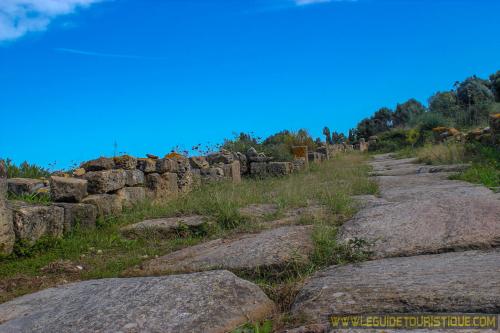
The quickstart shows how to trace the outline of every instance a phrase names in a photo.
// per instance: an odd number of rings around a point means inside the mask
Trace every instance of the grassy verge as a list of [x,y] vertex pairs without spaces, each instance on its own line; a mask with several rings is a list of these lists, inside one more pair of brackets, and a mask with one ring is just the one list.
[[435,145],[429,145],[415,149],[411,148],[402,149],[396,152],[397,157],[401,158],[410,157],[417,157],[420,162],[433,165],[446,164],[451,164],[470,163],[471,167],[466,170],[451,177],[451,179],[460,180],[483,185],[498,191],[500,187],[500,150],[494,147],[475,143],[462,144],[460,143],[447,143]]
[[[367,177],[369,167],[364,164],[365,155],[353,153],[343,155],[320,165],[313,165],[309,173],[297,174],[284,178],[274,178],[259,180],[245,180],[240,184],[223,183],[206,186],[181,197],[157,204],[145,203],[125,212],[119,216],[100,221],[96,230],[77,230],[63,239],[51,242],[47,241],[20,257],[11,256],[0,261],[0,302],[6,301],[14,297],[65,282],[101,278],[121,276],[124,270],[156,256],[165,254],[206,240],[255,229],[251,222],[239,214],[239,208],[255,203],[275,203],[284,211],[290,208],[305,206],[312,202],[324,205],[329,209],[329,217],[321,221],[303,221],[316,224],[315,241],[317,245],[312,265],[298,274],[289,274],[279,282],[271,279],[262,279],[261,284],[275,288],[279,285],[286,285],[286,280],[294,283],[309,272],[328,264],[341,262],[350,256],[341,255],[342,260],[337,259],[338,247],[334,242],[336,227],[351,216],[356,210],[349,196],[353,195],[375,193],[377,189],[376,184]],[[179,215],[182,214],[199,214],[211,216],[218,222],[213,230],[203,234],[184,235],[167,240],[154,238],[130,240],[123,238],[120,234],[120,227],[146,219]],[[83,268],[78,271],[54,268],[44,269],[50,263],[65,260]]]

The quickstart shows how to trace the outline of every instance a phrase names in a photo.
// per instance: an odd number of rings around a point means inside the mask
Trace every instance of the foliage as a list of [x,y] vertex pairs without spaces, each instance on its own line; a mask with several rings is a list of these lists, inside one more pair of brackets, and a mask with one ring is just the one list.
[[8,194],[8,199],[11,200],[15,200],[22,201],[30,203],[43,204],[49,204],[53,201],[48,193],[37,193],[29,194],[17,195],[10,192]]
[[398,104],[394,113],[393,116],[394,127],[405,127],[409,122],[411,118],[417,117],[421,115],[427,111],[424,105],[415,99],[411,99],[402,104]]
[[309,149],[313,150],[317,148],[317,144],[307,131],[302,129],[296,132],[285,130],[270,136],[263,141],[259,138],[254,137],[252,134],[245,133],[241,133],[231,140],[227,138],[221,147],[230,151],[245,153],[248,149],[252,147],[256,149],[260,152],[264,152],[266,155],[271,156],[280,161],[290,161],[294,158],[290,149],[294,146],[308,146]]
[[402,149],[407,146],[411,145],[408,139],[408,135],[410,134],[410,130],[398,129],[394,129],[383,133],[378,136],[378,140],[374,143],[369,146],[370,151],[385,152],[390,152]]
[[45,178],[49,177],[51,173],[48,169],[38,166],[34,164],[31,164],[25,161],[18,166],[13,163],[11,159],[6,159],[5,164],[7,171],[7,178],[31,178],[36,179],[41,178]]

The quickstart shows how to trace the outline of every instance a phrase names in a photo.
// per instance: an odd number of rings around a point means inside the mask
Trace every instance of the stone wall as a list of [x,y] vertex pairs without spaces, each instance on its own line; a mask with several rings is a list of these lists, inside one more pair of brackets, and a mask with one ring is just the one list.
[[7,207],[6,202],[7,185],[6,178],[6,170],[3,161],[0,161],[0,255],[6,255],[11,253],[13,248],[15,238],[14,233],[11,213],[10,212]]
[[[223,181],[241,182],[242,177],[248,176],[260,178],[286,176],[295,172],[307,170],[309,163],[319,163],[346,149],[343,145],[321,147],[316,151],[308,151],[307,147],[296,147],[300,155],[292,162],[276,161],[272,158],[251,148],[245,153],[222,150],[207,156],[186,157],[176,153],[169,154],[162,158],[150,154],[145,158],[138,158],[126,155],[112,158],[103,157],[82,163],[80,167],[71,173],[55,173],[48,180],[15,178],[6,180],[5,170],[1,163],[0,172],[0,237],[0,254],[9,254],[12,250],[14,241],[18,240],[28,244],[33,244],[42,237],[60,237],[78,227],[87,229],[96,227],[96,219],[120,214],[123,209],[130,208],[146,199],[154,201],[166,200],[190,191],[196,187],[207,183]],[[6,188],[15,195],[50,195],[51,203],[47,205],[31,204],[21,201],[5,201]]]

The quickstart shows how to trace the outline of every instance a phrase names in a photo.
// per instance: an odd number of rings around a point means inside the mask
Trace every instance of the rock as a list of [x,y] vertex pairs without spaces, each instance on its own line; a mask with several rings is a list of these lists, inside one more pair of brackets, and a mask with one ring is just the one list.
[[348,315],[352,314],[389,313],[497,313],[500,306],[500,276],[497,271],[500,260],[500,253],[498,249],[486,252],[474,251],[385,259],[341,266],[333,266],[315,274],[307,281],[296,298],[292,308],[292,314],[301,318],[306,317],[312,322],[323,322],[332,314]]
[[239,213],[243,216],[248,217],[254,219],[261,219],[266,217],[267,216],[276,215],[279,211],[279,206],[275,204],[252,204],[245,207],[239,209]]
[[300,158],[296,158],[296,159],[292,161],[292,172],[301,172],[307,170],[308,166],[308,162],[306,159]]
[[252,163],[263,163],[268,162],[274,159],[271,157],[266,156],[264,153],[260,153],[256,156],[253,156],[248,158],[248,160]]
[[240,163],[239,161],[235,161],[229,164],[224,164],[223,167],[224,176],[228,179],[232,181],[234,183],[240,183],[241,181]]
[[255,177],[259,177],[262,178],[267,177],[267,163],[262,162],[262,163],[257,162],[253,162],[251,163],[250,164],[250,174]]
[[[448,174],[440,172],[393,176],[385,176],[377,178],[380,184],[381,204],[371,205],[360,211],[349,221],[343,224],[339,230],[339,240],[343,241],[354,238],[361,238],[368,242],[375,258],[398,256],[406,256],[429,253],[437,253],[450,250],[478,248],[487,248],[499,245],[500,235],[500,206],[497,196],[486,188],[459,181],[452,181],[447,179]],[[399,170],[400,161],[390,160],[384,162],[387,168],[396,168],[391,171]],[[434,167],[424,166],[429,171]],[[417,169],[423,166],[414,165]]]
[[225,164],[229,164],[233,162],[234,161],[234,157],[232,153],[224,149],[219,152],[207,155],[207,159],[210,165],[212,165],[220,163]]
[[11,178],[7,179],[8,191],[13,194],[18,196],[27,195],[31,195],[35,193],[39,189],[43,188],[47,185],[44,180],[37,179],[21,178]]
[[124,208],[131,208],[136,205],[142,202],[146,199],[146,192],[144,187],[126,187],[117,191],[116,195],[122,200],[122,204]]
[[441,165],[425,166],[414,164],[399,164],[392,166],[388,169],[377,171],[371,173],[372,176],[400,176],[418,174],[428,173],[447,172],[460,172],[466,170],[471,166],[467,164]]
[[267,166],[267,173],[271,176],[279,177],[280,176],[285,176],[291,174],[293,167],[292,163],[290,162],[269,162]]
[[146,196],[151,199],[165,199],[170,198],[174,196],[179,192],[178,187],[178,183],[177,174],[173,173],[165,173],[161,175],[156,173],[146,175],[146,186],[147,190],[146,192]]
[[132,170],[136,169],[137,165],[137,159],[134,157],[127,155],[122,155],[124,156],[114,157],[115,168],[117,169]]
[[103,194],[97,194],[95,195],[91,195],[83,199],[82,203],[86,204],[90,204],[96,206],[97,212],[98,217],[102,217],[114,215],[114,216],[118,215],[122,212],[122,208],[123,208],[121,199],[117,195]]
[[208,183],[220,181],[224,179],[224,172],[223,168],[219,167],[211,167],[208,169],[201,169],[200,172],[202,183]]
[[189,159],[181,155],[173,158],[177,163],[177,178],[178,188],[181,193],[186,193],[190,191],[194,188],[194,183],[195,179],[191,170]]
[[64,227],[64,209],[56,206],[50,206],[32,205],[22,202],[17,201],[15,202],[9,202],[9,207],[12,211],[14,231],[16,236],[16,240],[24,241],[31,245],[43,237],[51,237],[58,238],[63,235]]
[[92,194],[102,194],[112,192],[125,187],[127,175],[124,170],[104,170],[106,171],[89,172],[84,175],[84,177],[88,182],[88,192]]
[[70,232],[76,228],[87,229],[92,229],[96,227],[97,211],[97,207],[91,204],[73,203],[56,203],[53,205],[60,207],[64,209],[64,233]]
[[248,165],[248,161],[247,156],[239,152],[235,152],[237,153],[233,153],[234,159],[240,162],[240,172],[243,176],[243,174],[247,174],[249,171]]
[[58,202],[80,202],[87,194],[87,180],[85,180],[74,178],[69,178],[52,176],[50,179],[50,192],[52,200]]
[[312,237],[312,226],[288,226],[262,232],[258,234],[244,235],[234,239],[219,239],[198,245],[189,247],[142,264],[138,271],[142,274],[161,274],[175,272],[200,271],[221,268],[239,271],[244,271],[251,274],[260,269],[280,271],[284,267],[292,264],[301,265],[307,263],[313,248]]
[[52,262],[45,266],[41,268],[41,272],[45,273],[46,274],[76,274],[80,273],[83,269],[83,267],[72,262],[68,260],[58,260],[53,262]]
[[167,158],[162,158],[164,159],[160,159],[156,160],[156,172],[162,174],[168,172],[174,173],[177,172],[178,168],[177,161],[173,159]]
[[12,252],[15,239],[15,235],[13,226],[12,215],[6,204],[7,184],[5,177],[7,176],[6,169],[4,163],[1,159],[0,162],[0,255],[8,255]]
[[152,173],[156,172],[156,161],[155,159],[147,158],[139,158],[137,161],[137,169],[138,169],[145,173]]
[[157,159],[160,158],[156,155],[150,154],[146,154],[146,157],[152,159]]
[[145,182],[145,178],[144,173],[140,170],[135,169],[137,170],[125,170],[125,185],[131,187],[139,185],[143,185]]
[[259,321],[270,315],[274,309],[274,303],[254,284],[239,278],[227,271],[213,271],[201,273],[156,277],[102,279],[74,283],[42,291],[21,297],[0,305],[0,332],[76,332],[161,332],[224,333],[232,330],[248,321]]
[[250,147],[247,151],[246,156],[249,157],[254,157],[258,155],[258,154],[257,150],[253,147]]
[[206,158],[202,156],[198,156],[196,157],[190,157],[189,160],[191,167],[195,169],[208,169],[210,166]]
[[85,169],[87,172],[90,171],[95,171],[110,170],[114,168],[115,166],[114,160],[112,158],[100,157],[100,158],[86,162],[81,165],[81,168]]
[[83,168],[78,168],[74,170],[72,174],[75,177],[79,177],[83,176],[86,172],[87,171]]
[[194,232],[204,229],[208,223],[208,218],[203,216],[195,215],[193,216],[189,216],[165,218],[144,221],[127,226],[122,228],[121,231],[123,235],[130,238],[143,237],[163,237],[167,238],[186,231],[187,230]]

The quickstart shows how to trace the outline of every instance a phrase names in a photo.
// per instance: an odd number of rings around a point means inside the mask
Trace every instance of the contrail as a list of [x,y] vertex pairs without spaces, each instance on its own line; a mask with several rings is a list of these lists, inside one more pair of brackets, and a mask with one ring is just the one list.
[[158,57],[151,57],[135,55],[125,54],[113,54],[96,52],[80,50],[67,48],[56,48],[53,50],[60,52],[69,53],[87,56],[101,57],[114,58],[132,59],[149,60],[165,60],[168,58]]

